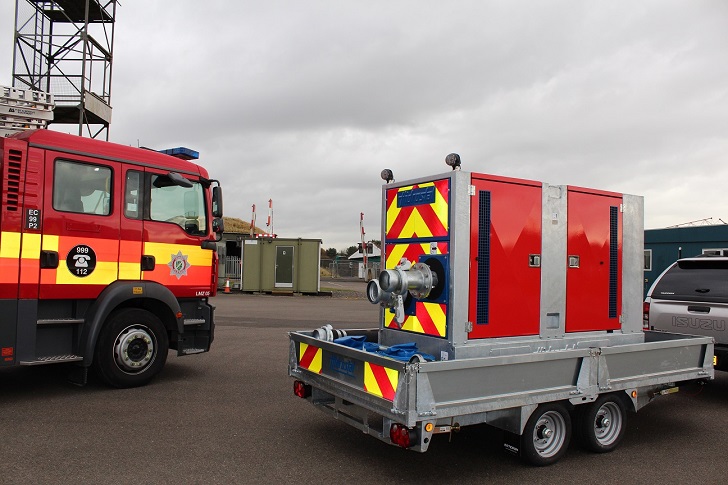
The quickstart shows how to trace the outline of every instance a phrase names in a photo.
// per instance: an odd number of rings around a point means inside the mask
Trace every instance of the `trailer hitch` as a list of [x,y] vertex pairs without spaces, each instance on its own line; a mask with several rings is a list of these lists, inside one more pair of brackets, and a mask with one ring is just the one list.
[[403,257],[394,269],[387,269],[381,272],[378,278],[369,282],[367,286],[367,298],[372,303],[378,303],[393,310],[395,314],[395,322],[401,326],[405,319],[404,308],[404,298],[408,292],[413,297],[419,299],[427,298],[438,283],[438,276],[426,263],[412,263]]

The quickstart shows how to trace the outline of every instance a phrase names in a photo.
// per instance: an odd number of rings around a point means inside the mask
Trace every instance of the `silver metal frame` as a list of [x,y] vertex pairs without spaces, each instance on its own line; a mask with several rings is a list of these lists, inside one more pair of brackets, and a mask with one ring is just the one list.
[[[542,403],[568,401],[574,406],[594,402],[601,393],[625,392],[635,412],[681,381],[713,378],[712,358],[713,346],[711,338],[647,331],[647,342],[595,348],[566,349],[558,352],[540,352],[421,363],[402,363],[326,341],[313,339],[310,332],[291,332],[288,374],[313,386],[312,403],[332,416],[388,443],[388,424],[396,422],[418,430],[421,441],[413,450],[426,451],[432,432],[425,432],[424,424],[431,423],[438,427],[451,427],[487,423],[504,430],[520,434],[532,412]],[[314,373],[298,366],[296,348],[298,341],[324,349],[340,359],[381,364],[399,371],[397,392],[394,401],[382,399],[352,385],[322,374]],[[381,427],[376,424],[375,416],[382,418]]]
[[77,124],[79,137],[84,134],[84,126],[89,137],[108,139],[111,119],[111,90],[115,20],[118,0],[16,0],[15,33],[15,43],[13,57],[13,86],[32,89],[55,94],[54,123]]

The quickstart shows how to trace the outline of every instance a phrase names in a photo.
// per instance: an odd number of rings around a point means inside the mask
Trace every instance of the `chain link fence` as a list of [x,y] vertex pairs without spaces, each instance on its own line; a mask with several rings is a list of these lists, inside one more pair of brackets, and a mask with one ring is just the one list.
[[369,262],[365,268],[363,262],[359,261],[323,259],[321,261],[322,276],[323,275],[333,278],[356,278],[368,281],[378,275],[380,271],[380,262]]

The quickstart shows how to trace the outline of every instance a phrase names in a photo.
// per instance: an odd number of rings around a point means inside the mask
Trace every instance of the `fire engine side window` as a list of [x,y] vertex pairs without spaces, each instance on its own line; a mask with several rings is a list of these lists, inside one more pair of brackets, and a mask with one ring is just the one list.
[[134,219],[141,219],[142,217],[141,195],[142,179],[142,173],[134,170],[127,171],[125,187],[124,209],[124,213],[127,218]]
[[152,175],[151,180],[150,215],[151,220],[167,222],[177,224],[187,233],[193,235],[205,235],[207,228],[203,189],[200,183],[192,181],[192,187],[188,188],[175,185],[168,177],[161,175]]
[[73,162],[62,160],[55,160],[53,195],[53,209],[60,211],[88,214],[107,215],[111,213],[110,201],[112,176],[110,168],[97,165]]

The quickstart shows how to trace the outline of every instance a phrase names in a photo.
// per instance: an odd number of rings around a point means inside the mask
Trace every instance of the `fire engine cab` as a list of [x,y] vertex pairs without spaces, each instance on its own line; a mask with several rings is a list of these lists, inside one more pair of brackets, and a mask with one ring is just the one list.
[[222,192],[218,181],[209,179],[206,170],[194,163],[150,150],[131,147],[44,130],[35,130],[0,138],[0,178],[2,182],[2,209],[0,213],[0,367],[67,362],[77,363],[74,381],[84,385],[88,368],[93,366],[102,380],[114,387],[131,387],[145,384],[163,368],[170,348],[182,355],[208,352],[214,335],[213,309],[207,298],[215,295],[217,278],[216,233],[222,233]]

